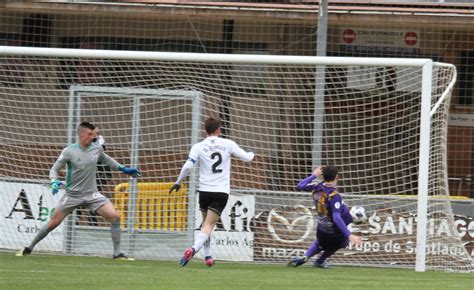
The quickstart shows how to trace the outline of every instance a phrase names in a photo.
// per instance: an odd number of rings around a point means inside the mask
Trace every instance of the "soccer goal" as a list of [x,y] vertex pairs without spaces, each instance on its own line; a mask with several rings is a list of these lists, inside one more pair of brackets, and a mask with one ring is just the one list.
[[[472,259],[461,238],[467,227],[454,218],[451,207],[447,179],[446,145],[448,109],[456,74],[455,66],[420,59],[355,58],[204,54],[0,47],[0,106],[3,125],[0,131],[0,183],[1,193],[0,248],[18,249],[28,244],[38,229],[51,215],[58,198],[50,195],[47,173],[63,147],[74,141],[74,132],[77,122],[86,120],[99,126],[106,143],[106,152],[121,163],[137,166],[142,170],[142,178],[132,180],[115,171],[98,177],[98,184],[120,212],[122,229],[122,248],[131,256],[144,259],[178,259],[185,247],[189,247],[201,222],[196,203],[197,170],[192,174],[181,191],[170,195],[167,190],[175,180],[192,144],[203,138],[202,123],[207,115],[221,117],[224,137],[233,139],[244,148],[252,148],[257,155],[255,162],[247,164],[234,160],[229,201],[214,232],[211,244],[215,260],[284,263],[294,256],[300,255],[315,238],[316,217],[310,193],[295,191],[296,184],[311,173],[313,167],[322,164],[335,164],[341,172],[339,187],[347,204],[364,206],[369,217],[367,222],[350,228],[365,239],[362,246],[351,245],[330,258],[332,264],[456,271],[473,271]],[[108,226],[102,218],[79,208],[52,234],[38,244],[35,252],[74,254],[111,255],[112,247]]]

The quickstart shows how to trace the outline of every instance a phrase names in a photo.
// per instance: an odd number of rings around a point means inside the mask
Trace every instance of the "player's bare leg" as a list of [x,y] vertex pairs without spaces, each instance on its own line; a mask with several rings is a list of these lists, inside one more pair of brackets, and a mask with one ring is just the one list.
[[184,253],[182,258],[180,259],[179,264],[183,267],[187,265],[187,264],[198,251],[202,248],[204,244],[209,238],[211,233],[219,218],[219,214],[211,210],[207,210],[206,217],[202,224],[200,233],[196,236],[194,244],[192,247],[186,249]]
[[109,201],[98,209],[97,213],[106,219],[111,225],[111,235],[113,243],[114,252],[113,255],[113,259],[118,260],[126,260],[133,261],[134,259],[128,257],[120,251],[121,236],[120,219],[120,215],[115,209],[111,202]]
[[16,253],[16,256],[26,256],[32,253],[33,250],[37,243],[41,241],[43,239],[53,230],[58,226],[61,224],[65,217],[69,216],[69,212],[63,212],[60,208],[56,208],[52,217],[48,222],[40,228],[38,232],[33,239],[29,246],[26,247]]

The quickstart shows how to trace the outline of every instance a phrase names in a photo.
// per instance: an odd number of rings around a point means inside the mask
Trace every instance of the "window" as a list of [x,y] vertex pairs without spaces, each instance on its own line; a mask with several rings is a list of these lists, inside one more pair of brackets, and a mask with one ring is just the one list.
[[460,62],[461,64],[459,70],[459,96],[457,104],[460,105],[474,105],[474,51],[463,51],[460,55]]

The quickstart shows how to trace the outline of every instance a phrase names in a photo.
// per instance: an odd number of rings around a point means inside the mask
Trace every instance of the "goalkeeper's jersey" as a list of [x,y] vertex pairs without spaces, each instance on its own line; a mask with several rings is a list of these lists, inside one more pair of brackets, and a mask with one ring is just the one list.
[[96,143],[92,143],[85,151],[79,144],[72,144],[64,149],[50,171],[49,178],[52,179],[58,179],[59,171],[67,164],[66,181],[66,193],[71,194],[80,195],[93,193],[98,191],[96,180],[96,172],[97,164],[99,161],[103,164],[109,165],[113,170],[118,170],[120,164],[103,152],[103,147]]
[[235,156],[241,160],[247,162],[251,161],[254,157],[254,152],[246,152],[241,148],[232,140],[220,138],[216,136],[211,136],[194,145],[191,149],[189,155],[189,160],[195,164],[200,159],[199,180],[199,191],[230,193],[230,180],[231,156]]

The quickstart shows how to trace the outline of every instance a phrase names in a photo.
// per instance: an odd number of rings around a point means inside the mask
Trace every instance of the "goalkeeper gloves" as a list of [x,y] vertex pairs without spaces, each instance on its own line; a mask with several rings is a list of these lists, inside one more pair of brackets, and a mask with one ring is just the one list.
[[170,194],[174,191],[178,192],[180,189],[180,184],[175,184],[170,188],[169,193]]
[[52,179],[51,182],[51,186],[52,194],[55,195],[58,193],[60,188],[63,183],[62,182],[55,179]]
[[125,167],[127,166],[120,165],[119,168],[120,171],[133,177],[134,178],[135,178],[142,175],[141,174],[139,170],[135,168]]

